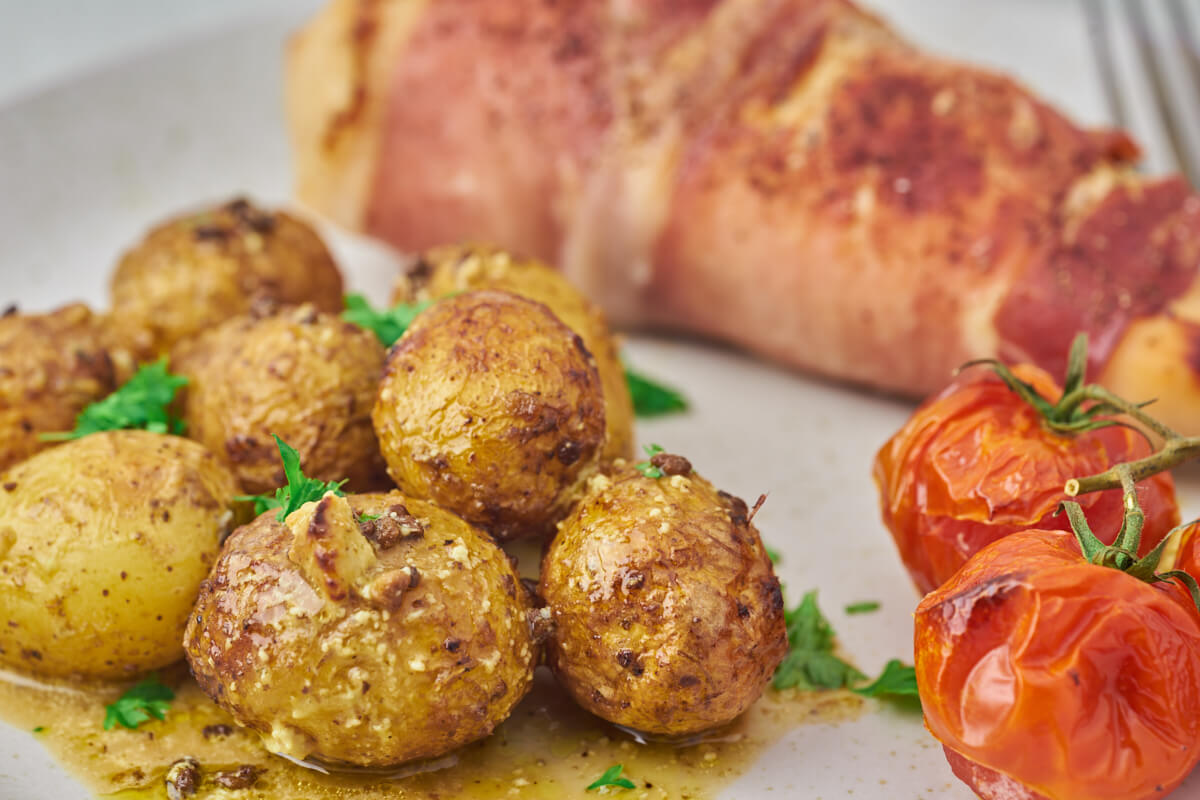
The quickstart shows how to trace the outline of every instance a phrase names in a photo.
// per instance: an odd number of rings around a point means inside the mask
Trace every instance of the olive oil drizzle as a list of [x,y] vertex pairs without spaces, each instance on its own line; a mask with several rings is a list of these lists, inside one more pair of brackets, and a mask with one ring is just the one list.
[[[256,733],[241,728],[203,694],[182,668],[161,676],[178,693],[166,720],[147,722],[136,730],[102,730],[105,705],[120,695],[120,686],[39,684],[12,676],[0,676],[0,718],[32,732],[58,762],[96,795],[124,800],[161,800],[167,797],[164,776],[171,762],[189,755],[201,764],[201,780],[196,797],[247,800],[349,800],[382,797],[418,800],[452,797],[491,798],[595,798],[584,788],[612,764],[620,763],[637,788],[620,792],[622,796],[647,800],[671,798],[713,798],[791,728],[804,723],[834,723],[856,717],[869,702],[843,690],[812,693],[769,691],[736,722],[698,741],[681,744],[660,742],[636,743],[631,737],[577,707],[544,669],[539,669],[533,691],[491,737],[458,751],[453,758],[436,760],[427,771],[398,778],[377,771],[330,769],[327,775],[267,753]],[[219,787],[210,776],[248,764],[264,770],[253,788],[232,790]]]

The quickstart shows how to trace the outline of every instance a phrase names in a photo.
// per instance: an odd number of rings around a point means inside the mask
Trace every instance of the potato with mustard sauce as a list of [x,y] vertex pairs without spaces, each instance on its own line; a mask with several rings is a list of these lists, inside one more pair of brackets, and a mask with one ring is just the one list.
[[540,649],[534,638],[530,598],[505,554],[477,529],[439,507],[396,493],[342,497],[330,492],[279,520],[272,509],[231,535],[198,600],[184,638],[190,666],[201,688],[243,725],[260,732],[268,750],[290,756],[365,766],[387,766],[440,755],[491,733],[529,690]]
[[389,472],[399,488],[411,496],[428,499],[484,528],[499,540],[547,534],[579,493],[587,477],[597,470],[605,436],[605,406],[602,386],[591,354],[582,339],[542,304],[508,292],[482,289],[444,298],[419,315],[391,350],[372,415]]
[[0,316],[0,471],[52,445],[41,438],[43,434],[69,431],[74,428],[78,414],[87,406],[115,390],[132,372],[134,359],[130,351],[121,346],[110,319],[94,313],[86,305],[74,303],[46,313],[21,313],[14,308]]
[[592,477],[585,497],[563,523],[543,558],[539,593],[549,609],[553,626],[546,659],[563,685],[584,708],[609,721],[659,736],[686,736],[730,722],[758,699],[788,649],[780,585],[744,502],[713,487],[680,456],[661,453],[641,468],[621,466],[610,475]]
[[391,302],[408,304],[433,300],[463,291],[477,289],[497,289],[512,292],[544,304],[570,328],[579,334],[594,358],[603,388],[606,416],[606,439],[602,454],[604,461],[631,457],[633,449],[634,410],[615,336],[611,332],[603,312],[568,281],[562,274],[543,262],[516,256],[494,246],[472,244],[443,246],[424,252],[414,266],[396,280]]
[[308,304],[234,318],[197,337],[181,342],[172,353],[172,369],[190,380],[183,393],[182,412],[189,436],[205,444],[227,464],[246,493],[269,493],[286,482],[272,434],[277,435],[298,451],[304,472],[324,482],[346,479],[348,491],[391,488],[370,416],[384,362],[385,352],[374,335]]
[[126,678],[170,664],[182,657],[182,634],[200,585],[215,560],[232,519],[230,508],[236,489],[232,476],[206,448],[186,439],[143,431],[112,431],[92,434],[37,454],[0,475],[0,621],[0,663],[28,673],[65,678]]
[[150,231],[143,240],[123,256],[111,279],[112,313],[128,325],[146,330],[149,340],[144,359],[166,354],[176,342],[195,335],[231,317],[247,313],[257,300],[285,304],[313,303],[318,309],[333,313],[342,309],[343,280],[325,244],[308,224],[284,212],[265,212],[242,198],[223,205],[171,219]]

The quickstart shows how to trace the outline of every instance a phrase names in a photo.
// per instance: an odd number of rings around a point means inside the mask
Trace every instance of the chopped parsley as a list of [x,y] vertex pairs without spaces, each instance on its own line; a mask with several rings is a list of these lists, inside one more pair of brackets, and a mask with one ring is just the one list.
[[880,603],[876,601],[864,601],[847,605],[844,609],[845,613],[849,615],[854,615],[874,612],[880,608]]
[[632,400],[636,417],[650,417],[685,411],[689,408],[687,401],[679,391],[659,383],[625,366],[625,376]]
[[586,787],[586,791],[593,791],[607,786],[618,787],[625,789],[631,789],[636,788],[635,784],[627,778],[621,777],[623,766],[622,764],[615,764],[607,769],[598,779]]
[[32,729],[32,733],[41,733],[46,730],[45,726],[39,725]]
[[778,564],[782,561],[782,556],[780,552],[773,548],[763,546],[769,559],[774,564]]
[[385,310],[373,309],[362,294],[347,294],[344,299],[345,309],[341,315],[343,319],[362,328],[372,331],[385,347],[389,347],[400,338],[418,315],[431,305],[433,301],[427,301],[411,304],[402,303]]
[[58,441],[77,439],[95,432],[126,429],[144,429],[152,432],[182,435],[185,429],[183,421],[170,414],[168,410],[178,390],[189,382],[186,377],[172,374],[167,369],[167,362],[165,357],[156,362],[141,366],[132,378],[110,395],[89,405],[79,414],[73,431],[41,434],[41,440]]
[[847,688],[861,696],[900,699],[918,697],[914,668],[894,659],[888,662],[880,676],[866,686],[854,687],[869,678],[833,653],[834,635],[831,625],[818,608],[815,591],[809,591],[803,598],[799,606],[784,613],[790,650],[773,677],[773,687],[778,690],[793,688],[810,691],[814,690]]
[[873,682],[866,686],[852,689],[855,693],[869,697],[889,696],[902,697],[918,697],[918,691],[914,667],[906,665],[897,659],[892,659],[886,665],[880,676]]
[[272,434],[277,444],[287,480],[287,485],[276,490],[275,496],[259,495],[242,495],[235,498],[240,501],[253,502],[256,515],[275,508],[281,509],[275,518],[282,522],[286,517],[306,503],[321,499],[328,491],[340,496],[344,494],[340,488],[346,481],[326,482],[307,477],[301,470],[299,453],[276,435]]
[[117,724],[132,730],[152,718],[163,720],[175,695],[171,689],[159,681],[156,675],[152,674],[140,682],[131,687],[115,702],[106,706],[106,713],[103,725],[104,730],[110,730]]
[[776,689],[796,688],[803,690],[830,689],[842,688],[867,678],[864,674],[835,655],[833,651],[834,635],[832,628],[818,607],[815,590],[805,594],[799,606],[784,613],[790,650],[774,674],[773,685]]

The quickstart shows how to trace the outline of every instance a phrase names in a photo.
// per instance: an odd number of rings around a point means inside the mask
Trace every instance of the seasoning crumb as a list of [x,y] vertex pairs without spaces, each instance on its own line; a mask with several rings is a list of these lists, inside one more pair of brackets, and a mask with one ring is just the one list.
[[172,763],[168,769],[164,780],[169,800],[181,800],[186,797],[190,797],[196,794],[200,780],[199,764],[194,758],[187,756]]
[[258,767],[246,764],[239,767],[234,770],[222,771],[214,774],[213,781],[223,788],[234,790],[249,788],[255,784],[264,770]]

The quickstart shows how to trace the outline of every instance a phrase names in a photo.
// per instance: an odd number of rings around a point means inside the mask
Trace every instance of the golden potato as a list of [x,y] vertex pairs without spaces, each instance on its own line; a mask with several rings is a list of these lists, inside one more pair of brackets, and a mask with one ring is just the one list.
[[336,317],[318,312],[310,305],[287,308],[267,317],[245,316],[229,320],[205,334],[180,343],[173,352],[172,371],[189,377],[182,406],[188,434],[222,457],[247,493],[269,493],[286,482],[273,433],[298,450],[305,474],[324,481],[347,480],[348,489],[365,490],[391,488],[370,416],[386,355],[374,335]]
[[231,535],[196,604],[184,639],[191,669],[203,690],[242,724],[258,731],[270,751],[366,766],[381,766],[440,755],[489,734],[529,690],[539,649],[532,635],[530,598],[505,554],[472,526],[433,505],[396,494],[342,497],[331,494],[301,507],[280,523],[270,510]]
[[611,332],[602,311],[592,303],[560,273],[540,261],[517,257],[497,248],[484,245],[441,246],[426,252],[411,270],[397,279],[393,290],[392,303],[411,303],[435,299],[470,289],[497,289],[512,292],[544,304],[570,328],[580,335],[594,358],[603,388],[606,410],[606,440],[601,459],[630,458],[633,450],[634,411],[615,337]]
[[200,585],[216,558],[232,517],[229,508],[236,489],[231,475],[205,447],[185,439],[141,431],[115,431],[92,434],[40,453],[0,475],[0,621],[0,663],[29,672],[58,677],[123,678],[170,664],[182,656],[181,637]]
[[564,522],[544,557],[539,589],[554,621],[546,659],[563,685],[583,707],[604,719],[652,734],[673,736],[691,734],[730,722],[759,697],[787,650],[782,594],[768,557],[742,501],[717,490],[680,457],[661,453],[653,459],[666,473],[660,478],[647,477],[635,468],[623,466],[611,476],[594,476],[582,501]]
[[247,311],[255,300],[263,299],[286,304],[313,303],[320,311],[337,312],[342,308],[342,278],[323,242],[308,224],[283,212],[266,213],[241,198],[213,209],[172,219],[150,231],[144,240],[123,256],[110,282],[113,316],[148,332],[151,353],[142,356],[166,354],[175,343]]
[[39,439],[40,434],[74,430],[77,415],[88,405],[111,393],[128,374],[120,369],[121,361],[109,353],[103,320],[81,304],[73,304],[48,313],[26,314],[11,311],[0,318],[0,471],[52,445]]
[[605,427],[604,397],[593,359],[582,340],[543,305],[505,291],[471,291],[442,300],[420,315],[391,350],[372,416],[391,478],[408,494],[433,501],[504,540],[543,534],[564,514],[588,475],[597,468]]

